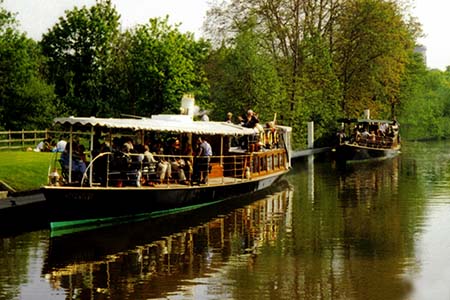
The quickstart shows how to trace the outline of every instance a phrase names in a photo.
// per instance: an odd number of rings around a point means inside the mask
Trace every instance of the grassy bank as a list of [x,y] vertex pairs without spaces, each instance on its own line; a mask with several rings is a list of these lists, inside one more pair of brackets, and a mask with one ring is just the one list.
[[47,182],[47,174],[50,161],[54,154],[46,152],[36,152],[14,151],[0,151],[0,180],[4,182],[11,187],[17,192],[22,192],[39,189],[44,184]]

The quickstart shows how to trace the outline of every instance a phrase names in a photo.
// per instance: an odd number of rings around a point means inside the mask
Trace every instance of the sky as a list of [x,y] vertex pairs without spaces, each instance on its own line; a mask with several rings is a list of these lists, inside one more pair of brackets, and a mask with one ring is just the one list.
[[[202,32],[201,28],[203,24],[209,4],[209,0],[111,0],[121,16],[121,22],[123,29],[147,22],[149,18],[169,16],[169,24],[179,23],[181,32],[192,31],[197,38],[201,36]],[[450,64],[450,40],[449,36],[450,20],[448,13],[450,9],[450,0],[415,0],[411,14],[417,17],[422,26],[425,36],[418,41],[426,47],[427,67],[444,70]],[[47,32],[50,27],[57,23],[60,16],[64,16],[64,11],[75,7],[90,6],[95,4],[95,0],[4,0],[3,6],[9,11],[17,13],[16,17],[20,23],[20,29],[33,39],[40,40],[43,33]]]

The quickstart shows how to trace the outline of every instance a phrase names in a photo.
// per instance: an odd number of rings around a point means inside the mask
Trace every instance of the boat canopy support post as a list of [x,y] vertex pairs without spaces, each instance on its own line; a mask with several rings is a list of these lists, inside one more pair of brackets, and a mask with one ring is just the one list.
[[[94,158],[93,156],[94,144],[94,126],[91,126],[90,144],[90,161],[92,162]],[[89,186],[92,186],[93,168],[94,167],[91,167],[89,173]]]
[[70,184],[72,181],[72,166],[73,162],[72,158],[73,150],[73,125],[71,125],[70,128],[70,136],[69,153],[69,167],[68,174],[69,172],[69,177],[68,179]]

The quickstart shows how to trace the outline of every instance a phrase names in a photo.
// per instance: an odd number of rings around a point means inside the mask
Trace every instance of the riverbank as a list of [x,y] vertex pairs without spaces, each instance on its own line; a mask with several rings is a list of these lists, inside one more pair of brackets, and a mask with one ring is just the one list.
[[53,153],[49,152],[19,151],[0,151],[0,190],[7,191],[9,196],[14,195],[19,196],[25,194],[32,193],[39,190],[41,186],[47,182],[47,175],[51,159],[55,157]]

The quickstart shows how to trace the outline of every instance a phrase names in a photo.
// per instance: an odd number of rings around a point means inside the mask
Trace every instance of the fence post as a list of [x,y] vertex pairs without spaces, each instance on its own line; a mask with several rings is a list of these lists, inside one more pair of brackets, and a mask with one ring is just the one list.
[[11,142],[12,138],[11,134],[11,130],[9,130],[8,135],[8,147],[11,148]]
[[25,136],[24,129],[22,129],[22,141],[21,145],[22,143],[22,148],[26,147],[25,146]]

